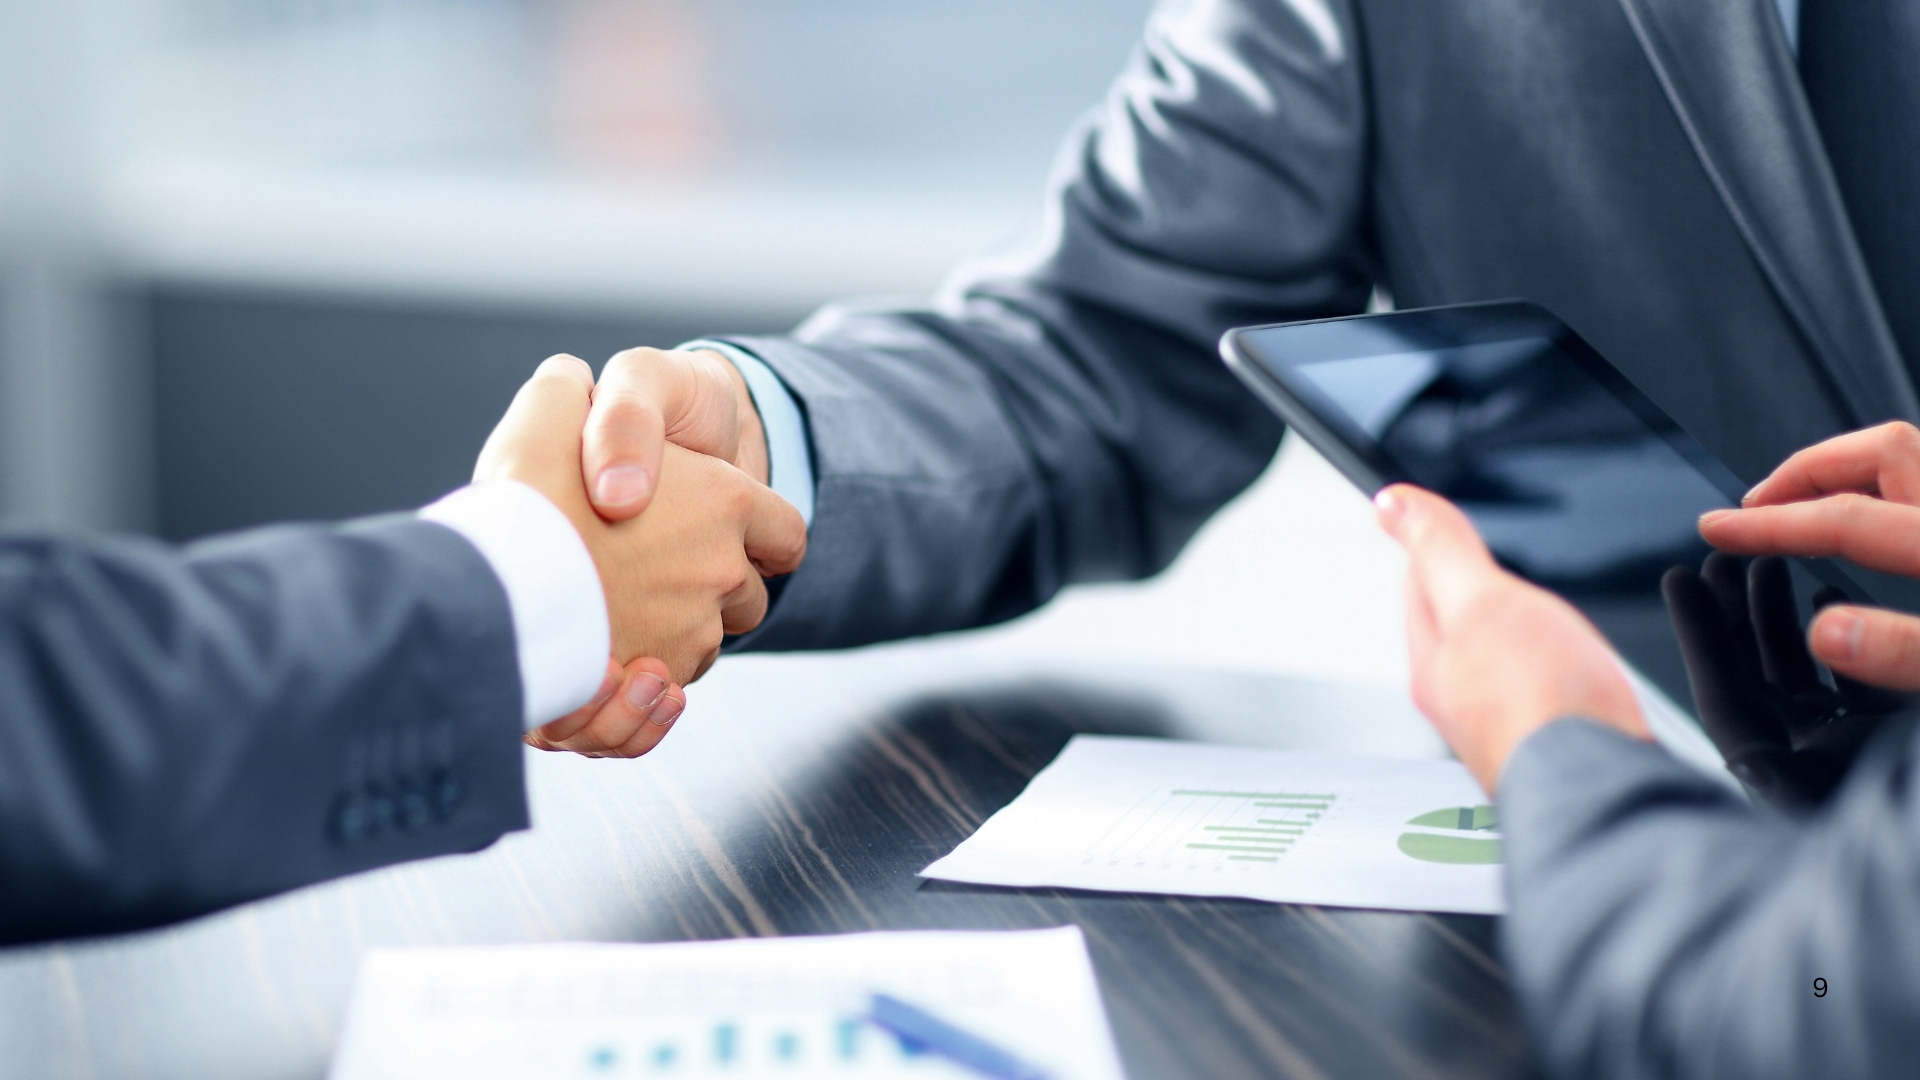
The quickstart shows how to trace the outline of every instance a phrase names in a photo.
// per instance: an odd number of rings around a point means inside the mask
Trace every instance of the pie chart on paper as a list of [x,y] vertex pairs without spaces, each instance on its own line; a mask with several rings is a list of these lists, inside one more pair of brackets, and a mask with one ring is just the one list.
[[1419,831],[1405,831],[1398,837],[1397,846],[1404,855],[1425,862],[1460,865],[1499,864],[1502,858],[1500,840],[1496,832],[1498,824],[1495,808],[1487,805],[1468,807],[1449,807],[1420,814],[1405,823]]

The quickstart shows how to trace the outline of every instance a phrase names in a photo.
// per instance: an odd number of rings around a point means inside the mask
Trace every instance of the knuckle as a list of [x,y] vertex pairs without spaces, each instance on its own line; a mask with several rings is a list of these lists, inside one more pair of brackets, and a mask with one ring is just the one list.
[[658,349],[643,346],[621,350],[610,357],[599,379],[603,388],[616,389],[624,384],[643,379],[658,371],[664,354]]
[[615,353],[609,360],[609,367],[617,366],[623,370],[656,362],[658,357],[664,355],[659,349],[648,346],[637,346],[623,349]]
[[597,402],[594,414],[596,421],[604,425],[621,425],[635,423],[658,416],[658,411],[647,396],[629,391],[621,391],[602,396]]
[[587,384],[591,385],[593,378],[591,368],[581,359],[570,354],[561,353],[549,356],[536,369],[536,375],[558,377],[577,382],[583,378]]
[[717,655],[724,641],[725,631],[721,620],[717,617],[705,623],[696,635],[692,645],[692,651],[702,658],[711,655]]
[[1873,505],[1878,501],[1871,497],[1860,493],[1845,493],[1831,497],[1833,511],[1831,519],[1834,526],[1849,529],[1857,526],[1872,513]]

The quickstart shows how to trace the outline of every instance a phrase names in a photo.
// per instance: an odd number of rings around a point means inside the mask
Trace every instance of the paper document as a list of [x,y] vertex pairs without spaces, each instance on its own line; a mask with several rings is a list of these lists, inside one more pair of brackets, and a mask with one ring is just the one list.
[[950,854],[925,869],[922,876],[978,884],[1233,897],[1361,908],[1496,914],[1504,911],[1497,816],[1478,785],[1458,762],[1376,759],[1316,752],[1253,749],[1153,739],[1079,735],[1011,802]]
[[782,1077],[958,1078],[975,1076],[957,1064],[902,1042],[864,1018],[872,993],[895,995],[1066,1080],[1122,1080],[1122,1073],[1079,928],[1015,932],[913,932],[664,944],[542,945],[374,951],[363,961],[331,1080],[452,1080],[673,1077]]

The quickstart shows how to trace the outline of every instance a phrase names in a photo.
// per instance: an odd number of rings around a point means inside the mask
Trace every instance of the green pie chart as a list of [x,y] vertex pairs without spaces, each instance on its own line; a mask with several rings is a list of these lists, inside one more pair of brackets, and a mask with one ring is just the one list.
[[1495,807],[1484,806],[1452,807],[1427,812],[1410,819],[1406,824],[1439,831],[1404,832],[1398,837],[1397,846],[1402,853],[1417,860],[1441,864],[1472,865],[1498,864],[1501,860],[1501,841],[1497,836],[1475,835],[1495,831],[1498,825]]

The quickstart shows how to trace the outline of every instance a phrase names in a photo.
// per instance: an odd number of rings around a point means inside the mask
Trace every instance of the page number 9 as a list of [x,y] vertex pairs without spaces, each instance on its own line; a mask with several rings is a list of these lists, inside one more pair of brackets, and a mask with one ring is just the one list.
[[1827,981],[1823,978],[1816,978],[1813,982],[1814,996],[1818,998],[1823,998],[1827,995],[1828,989]]

